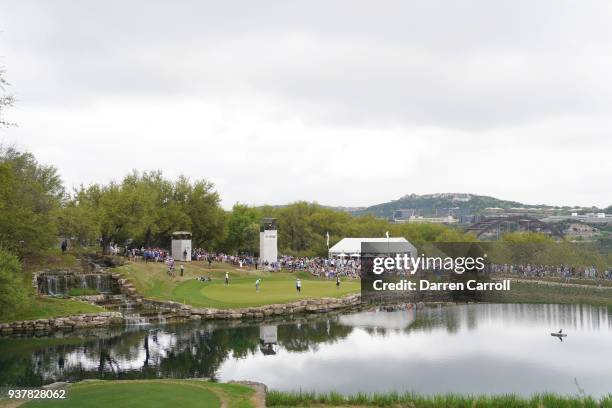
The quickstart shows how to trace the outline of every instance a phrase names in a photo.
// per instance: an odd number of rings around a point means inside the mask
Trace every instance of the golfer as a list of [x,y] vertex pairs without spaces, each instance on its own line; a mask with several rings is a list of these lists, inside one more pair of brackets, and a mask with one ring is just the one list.
[[260,286],[260,280],[261,282],[260,278],[258,278],[255,283],[256,291],[257,292],[259,292]]
[[301,281],[298,277],[296,280],[296,289],[298,293],[301,293]]
[[225,278],[224,282],[225,286],[229,285],[229,275],[227,271],[225,274]]
[[339,289],[340,285],[340,277],[338,274],[336,277],[336,288]]

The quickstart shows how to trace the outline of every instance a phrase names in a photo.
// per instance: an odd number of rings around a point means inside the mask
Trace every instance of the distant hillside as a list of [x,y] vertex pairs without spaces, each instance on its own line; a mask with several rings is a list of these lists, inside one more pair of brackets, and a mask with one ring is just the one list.
[[503,200],[488,196],[481,196],[472,194],[458,193],[439,193],[422,195],[410,194],[393,201],[379,204],[351,212],[356,215],[368,214],[372,214],[378,217],[392,217],[396,210],[414,210],[415,215],[426,216],[444,216],[450,214],[458,215],[479,214],[484,210],[491,207],[506,209],[521,207],[526,208],[556,208],[551,206],[535,205],[526,205],[519,202]]

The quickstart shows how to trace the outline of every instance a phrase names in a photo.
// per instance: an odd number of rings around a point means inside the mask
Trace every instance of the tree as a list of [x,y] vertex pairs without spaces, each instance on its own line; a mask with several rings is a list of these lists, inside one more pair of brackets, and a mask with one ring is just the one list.
[[75,239],[77,245],[88,245],[96,241],[100,235],[100,228],[95,214],[90,207],[82,205],[78,205],[75,201],[69,202],[57,212],[58,230],[60,236],[71,239]]
[[5,71],[2,69],[0,69],[0,92],[2,92],[0,95],[0,127],[10,126],[15,124],[9,122],[5,120],[3,114],[6,108],[13,106],[14,102],[14,97],[9,94],[4,94],[5,89],[10,84],[5,80],[4,75]]
[[477,242],[478,240],[474,234],[462,232],[456,229],[448,228],[435,238],[436,242],[461,243]]
[[38,163],[32,154],[20,152],[12,148],[0,148],[0,245],[23,254],[30,253],[50,247],[57,238],[56,212],[64,199],[64,189],[56,168]]
[[17,257],[6,250],[0,247],[0,315],[4,318],[10,318],[15,310],[19,309],[25,302],[28,295],[27,289],[23,283],[21,272],[21,266]]
[[220,205],[220,198],[218,194],[214,189],[214,184],[204,180],[199,180],[191,185],[190,183],[183,210],[189,217],[191,221],[191,229],[194,245],[200,247],[212,249],[219,246],[222,242],[224,238],[224,233],[225,213]]
[[233,206],[232,210],[227,217],[227,235],[224,244],[225,250],[233,251],[254,253],[258,251],[259,229],[259,224],[262,217],[259,211],[252,207],[237,203]]
[[76,204],[83,207],[82,212],[91,214],[92,220],[99,232],[100,244],[104,254],[108,253],[112,242],[122,244],[143,228],[144,216],[150,209],[146,208],[137,191],[132,188],[123,188],[121,184],[111,183],[109,185],[103,186],[95,184],[77,191]]
[[[220,200],[211,183],[201,180],[191,183],[187,178],[182,176],[175,182],[163,178],[160,171],[139,173],[135,171],[123,179],[121,183],[111,183],[107,185],[92,185],[86,188],[82,187],[76,192],[73,199],[60,213],[61,224],[64,231],[80,231],[81,235],[96,232],[104,253],[108,253],[111,243],[122,245],[129,239],[136,245],[168,247],[172,231],[187,229],[191,230],[195,246],[207,246],[212,248],[223,240],[224,213],[219,204]],[[82,217],[88,217],[89,222],[85,223]]]
[[281,250],[286,253],[297,255],[309,255],[316,240],[316,236],[310,223],[310,216],[318,209],[316,205],[305,202],[297,202],[278,209],[276,216],[279,230],[278,237]]

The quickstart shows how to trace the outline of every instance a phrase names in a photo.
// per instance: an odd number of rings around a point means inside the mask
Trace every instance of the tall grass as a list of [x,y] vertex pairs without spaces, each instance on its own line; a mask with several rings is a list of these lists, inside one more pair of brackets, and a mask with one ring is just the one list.
[[481,395],[477,396],[453,394],[444,394],[429,396],[419,395],[412,393],[399,393],[395,392],[366,394],[360,393],[345,396],[337,392],[324,393],[306,392],[284,392],[272,390],[267,393],[266,402],[267,407],[348,406],[399,407],[422,408],[522,408],[612,408],[612,394],[600,399],[580,396],[564,396],[553,394],[539,394],[526,398],[511,394],[493,396]]

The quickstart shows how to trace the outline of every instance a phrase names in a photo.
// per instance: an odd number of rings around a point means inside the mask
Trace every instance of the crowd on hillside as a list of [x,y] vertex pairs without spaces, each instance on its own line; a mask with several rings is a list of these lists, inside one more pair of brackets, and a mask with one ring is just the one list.
[[[277,272],[282,270],[294,272],[299,271],[305,271],[316,277],[330,279],[340,276],[352,278],[359,278],[361,266],[360,258],[350,258],[298,257],[286,255],[280,255],[277,262],[259,264],[256,257],[249,255],[232,255],[219,252],[210,252],[200,248],[191,250],[191,260],[207,262],[210,266],[213,262],[221,262],[230,264],[240,268],[258,268],[266,271]],[[612,280],[612,268],[600,271],[594,266],[580,267],[565,265],[542,265],[528,264],[522,265],[500,264],[489,264],[488,271],[492,273],[514,275],[533,278],[540,277],[560,277],[568,280],[572,278],[601,279]],[[124,255],[133,261],[174,263],[168,251],[161,248],[148,248],[142,247],[126,249]],[[116,246],[112,247],[114,255],[119,252]]]
[[[306,271],[316,277],[331,279],[340,276],[355,278],[359,277],[361,267],[359,259],[349,258],[328,259],[321,257],[297,257],[285,255],[281,255],[277,262],[260,264],[255,256],[247,255],[232,255],[219,252],[210,252],[200,248],[191,250],[191,261],[206,261],[209,265],[213,262],[224,262],[242,268],[252,268],[275,272],[283,270],[294,272],[299,271]],[[168,250],[157,248],[141,248],[126,248],[124,254],[129,260],[137,262],[163,262],[169,264],[175,263]],[[118,254],[119,250],[115,250],[112,254]]]
[[164,249],[158,248],[148,248],[143,247],[139,248],[126,248],[124,255],[130,260],[134,261],[155,262],[166,262],[169,255],[168,251]]
[[279,264],[281,269],[293,271],[306,271],[310,273],[314,276],[331,279],[337,276],[343,276],[355,278],[359,277],[361,265],[359,259],[351,258],[334,258],[312,257],[314,258],[303,257],[281,256],[279,259]]

